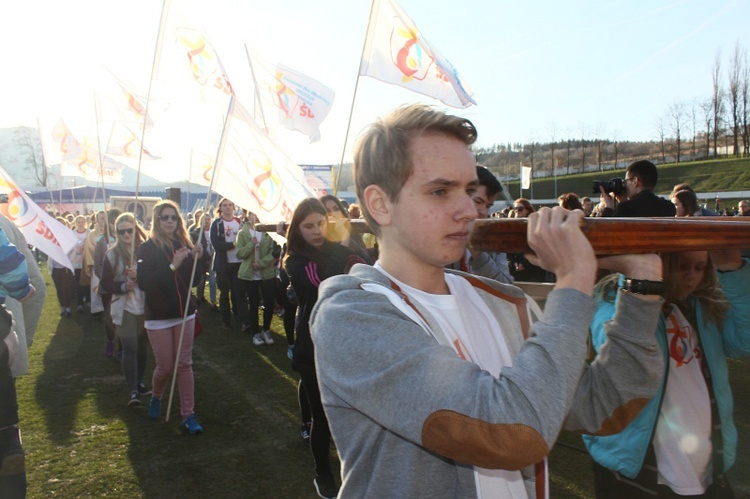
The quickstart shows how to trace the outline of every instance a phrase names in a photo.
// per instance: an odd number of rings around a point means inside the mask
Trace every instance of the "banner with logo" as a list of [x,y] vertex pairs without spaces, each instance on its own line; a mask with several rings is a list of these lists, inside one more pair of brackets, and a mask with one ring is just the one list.
[[21,231],[29,244],[34,246],[60,264],[72,270],[73,266],[68,256],[77,243],[77,238],[72,230],[62,224],[46,213],[19,188],[4,169],[0,168],[0,194],[3,198],[0,203],[0,213],[16,225]]

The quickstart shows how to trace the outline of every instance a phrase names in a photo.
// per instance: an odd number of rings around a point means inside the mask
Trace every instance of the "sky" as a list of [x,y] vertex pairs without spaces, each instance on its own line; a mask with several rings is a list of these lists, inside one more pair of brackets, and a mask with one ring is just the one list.
[[[398,0],[422,33],[457,69],[479,105],[463,109],[450,108],[430,98],[357,74],[370,8],[370,0],[261,0],[181,0],[184,9],[207,33],[221,59],[239,99],[252,105],[252,82],[243,45],[322,82],[336,92],[333,108],[321,127],[322,140],[311,144],[301,132],[279,131],[276,141],[297,164],[338,164],[346,140],[345,160],[349,160],[359,130],[402,103],[423,102],[471,119],[479,130],[478,146],[599,136],[624,140],[655,140],[657,121],[675,101],[707,100],[711,93],[711,72],[717,52],[721,51],[723,82],[727,77],[728,60],[737,42],[750,48],[750,2],[746,0],[526,0],[468,0],[460,3],[441,0]],[[93,94],[104,65],[143,89],[148,88],[162,4],[160,0],[5,0],[0,6],[0,35],[5,69],[0,84],[0,128],[36,125],[38,116],[60,115],[68,121],[94,122]],[[347,125],[351,111],[352,121],[347,137]]]

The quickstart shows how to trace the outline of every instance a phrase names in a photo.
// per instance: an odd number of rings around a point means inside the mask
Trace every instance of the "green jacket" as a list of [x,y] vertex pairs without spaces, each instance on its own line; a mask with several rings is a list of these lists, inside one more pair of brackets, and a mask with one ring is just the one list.
[[[253,269],[252,265],[256,262],[255,253],[255,244],[253,243],[249,224],[244,224],[237,236],[235,244],[236,252],[236,256],[242,260],[238,274],[239,278],[245,280],[253,280]],[[275,276],[274,260],[273,251],[273,240],[266,232],[261,233],[259,245],[259,257],[257,261],[260,267],[260,272],[262,280],[273,279]]]

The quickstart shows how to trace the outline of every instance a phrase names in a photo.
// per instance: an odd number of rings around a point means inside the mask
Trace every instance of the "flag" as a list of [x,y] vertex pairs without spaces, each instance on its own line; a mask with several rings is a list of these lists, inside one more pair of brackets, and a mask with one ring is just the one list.
[[214,167],[214,157],[192,148],[190,163],[189,182],[204,186],[210,186]]
[[123,178],[122,173],[123,165],[105,156],[104,161],[104,167],[100,170],[100,161],[98,149],[90,145],[90,140],[86,138],[79,140],[66,125],[64,119],[60,119],[48,130],[40,124],[40,138],[44,152],[45,161],[48,166],[59,164],[61,177],[82,177],[93,182],[121,183]]
[[161,83],[168,87],[177,88],[190,92],[199,97],[203,104],[215,109],[222,115],[226,112],[230,96],[235,95],[231,84],[217,53],[204,31],[187,17],[173,0],[165,0],[159,32],[152,79]]
[[333,90],[305,75],[279,63],[273,64],[250,52],[246,45],[247,54],[251,64],[257,92],[264,114],[265,127],[271,126],[267,120],[278,123],[291,130],[297,130],[310,137],[310,142],[320,141],[320,133],[319,126],[328,114],[332,106],[335,94]]
[[77,238],[73,231],[50,216],[33,201],[17,186],[4,169],[0,168],[0,194],[7,196],[7,202],[0,203],[0,213],[14,223],[21,231],[29,244],[34,246],[60,264],[72,270],[73,266],[68,256],[77,243]]
[[303,171],[267,136],[238,101],[232,97],[217,158],[213,182],[213,190],[242,207],[256,214],[262,223],[273,223],[283,220],[290,221],[295,207],[302,199],[315,196],[315,192],[307,185]]
[[[141,126],[117,121],[112,123],[110,135],[107,141],[106,154],[114,156],[121,156],[129,158],[137,159],[141,152],[141,141],[136,132]],[[146,160],[152,160],[159,159],[157,155],[152,154],[144,146],[142,158]]]
[[[82,177],[89,181],[96,182],[114,183],[117,184],[122,183],[123,177],[123,164],[116,161],[104,155],[100,160],[100,155],[97,149],[85,143],[79,150],[79,154],[60,163],[60,172],[62,177],[73,176]],[[101,160],[103,160],[103,165],[101,166]]]
[[455,67],[446,59],[426,40],[406,13],[394,0],[374,0],[371,17],[368,26],[359,75],[369,76],[387,83],[398,85],[413,91],[436,99],[452,107],[465,108],[476,103],[471,97],[472,91],[462,82]]
[[530,189],[532,168],[521,165],[521,172],[522,176],[521,189]]
[[107,71],[108,76],[98,88],[96,93],[98,121],[116,121],[137,124],[141,126],[145,124],[147,129],[153,125],[152,115],[146,115],[147,103],[146,95],[134,85],[110,70]]

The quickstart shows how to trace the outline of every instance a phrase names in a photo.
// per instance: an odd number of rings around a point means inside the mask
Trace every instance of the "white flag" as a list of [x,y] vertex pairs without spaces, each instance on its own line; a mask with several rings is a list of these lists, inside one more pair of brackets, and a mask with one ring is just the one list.
[[278,123],[291,130],[297,130],[309,136],[311,143],[320,140],[319,126],[328,114],[332,106],[335,94],[333,90],[307,76],[279,63],[273,64],[250,52],[246,45],[246,49],[257,87],[257,93],[260,98],[266,127]]
[[372,77],[387,83],[398,85],[441,101],[447,105],[460,108],[465,108],[476,103],[471,97],[472,91],[462,82],[455,67],[437,51],[433,45],[429,44],[403,9],[393,0],[374,0],[374,4],[365,43],[360,69],[360,75]]
[[295,207],[302,199],[315,196],[314,191],[307,185],[303,171],[265,134],[239,102],[232,97],[219,150],[213,182],[213,190],[242,207],[256,214],[262,223],[273,223],[282,220],[290,221]]
[[532,169],[531,167],[521,166],[522,181],[521,184],[522,189],[529,189],[531,184],[531,177]]
[[20,189],[10,177],[4,169],[0,168],[0,194],[8,196],[8,201],[0,204],[0,212],[20,229],[29,244],[34,246],[60,264],[72,270],[73,266],[67,254],[77,245],[77,238],[73,231],[50,216]]

